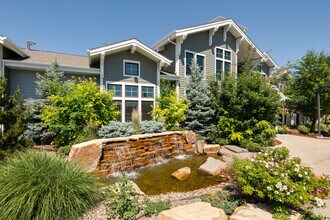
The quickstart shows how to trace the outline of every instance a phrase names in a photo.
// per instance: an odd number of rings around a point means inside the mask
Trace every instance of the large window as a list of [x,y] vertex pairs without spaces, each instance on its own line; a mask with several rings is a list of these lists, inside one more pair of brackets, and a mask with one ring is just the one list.
[[255,69],[255,71],[262,72],[262,65],[257,65]]
[[186,76],[190,76],[191,75],[191,71],[190,67],[192,63],[192,60],[195,59],[196,61],[196,62],[200,68],[201,73],[203,74],[205,66],[205,57],[204,55],[192,52],[186,51],[186,60],[185,62]]
[[139,76],[140,72],[139,70],[141,68],[139,67],[140,63],[136,61],[128,61],[124,60],[124,75],[127,76]]
[[138,86],[132,86],[126,85],[125,88],[125,97],[138,97]]
[[215,61],[216,77],[218,80],[222,80],[224,77],[224,75],[228,75],[228,74],[231,70],[231,51],[226,49],[220,48],[215,48],[216,52],[215,50],[216,57]]
[[142,115],[140,116],[142,116],[142,120],[152,120],[153,118],[151,114],[151,112],[153,109],[153,103],[154,105],[153,101],[142,101],[141,108]]
[[142,86],[142,98],[153,98],[154,96],[154,89],[155,88],[151,87]]
[[114,97],[121,97],[122,95],[122,87],[123,86],[119,85],[108,84],[108,90],[110,90],[114,92],[113,95],[114,93]]
[[132,113],[134,109],[138,109],[138,101],[125,101],[125,120],[128,121],[132,121]]
[[118,103],[117,104],[117,109],[120,113],[117,117],[117,121],[122,121],[122,101],[120,100],[115,100],[114,102]]

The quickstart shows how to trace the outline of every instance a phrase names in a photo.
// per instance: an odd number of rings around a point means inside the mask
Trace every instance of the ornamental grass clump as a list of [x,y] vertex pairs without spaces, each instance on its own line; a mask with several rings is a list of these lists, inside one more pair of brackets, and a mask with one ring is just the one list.
[[236,181],[243,194],[249,196],[253,199],[262,201],[270,204],[273,208],[275,214],[274,218],[282,218],[290,213],[288,208],[299,210],[307,208],[312,208],[313,206],[320,207],[324,207],[323,199],[329,196],[330,186],[330,181],[327,176],[315,177],[310,168],[304,167],[301,164],[301,160],[298,158],[289,159],[289,151],[285,148],[272,148],[260,153],[254,158],[250,159],[235,159],[229,170],[230,173]]
[[43,220],[78,219],[84,212],[97,204],[100,199],[99,186],[97,179],[91,174],[87,173],[78,165],[69,161],[62,157],[47,153],[31,151],[29,151],[9,157],[8,160],[0,165],[0,219],[7,219],[24,220],[28,219],[35,220]]

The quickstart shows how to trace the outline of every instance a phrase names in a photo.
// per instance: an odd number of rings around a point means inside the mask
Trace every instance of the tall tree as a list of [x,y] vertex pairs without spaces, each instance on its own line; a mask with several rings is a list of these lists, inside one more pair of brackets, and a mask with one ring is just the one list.
[[16,90],[13,95],[8,95],[6,92],[6,80],[4,77],[0,77],[0,124],[2,127],[0,131],[0,150],[13,150],[17,148],[21,147],[20,142],[20,137],[26,129],[26,124],[28,117],[28,112],[26,112],[23,104],[24,100],[20,96],[20,92],[18,88]]
[[187,88],[186,93],[187,100],[189,104],[189,108],[186,114],[185,126],[190,130],[194,131],[201,136],[206,137],[209,130],[212,118],[216,112],[212,109],[211,104],[210,91],[207,84],[203,78],[200,68],[197,63],[196,60],[192,60],[192,63],[190,67],[191,71],[191,76],[190,76]]
[[[293,75],[294,77],[292,84],[287,91],[287,95],[290,99],[289,102],[289,106],[297,112],[301,113],[308,117],[311,122],[310,132],[315,132],[315,125],[317,121],[317,92],[319,84],[330,83],[330,56],[323,51],[319,53],[310,49],[306,54],[306,55],[302,57],[294,67]],[[321,115],[325,115],[330,114],[330,88],[322,88],[321,93]]]

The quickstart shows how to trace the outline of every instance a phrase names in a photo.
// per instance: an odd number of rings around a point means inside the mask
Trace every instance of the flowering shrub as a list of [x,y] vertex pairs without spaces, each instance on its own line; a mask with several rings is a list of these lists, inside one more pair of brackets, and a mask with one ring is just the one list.
[[[251,196],[254,198],[270,202],[273,204],[274,212],[277,214],[288,214],[288,207],[295,209],[300,209],[303,207],[309,207],[314,206],[323,207],[324,205],[322,199],[329,195],[330,185],[330,181],[328,177],[324,177],[316,178],[310,168],[303,167],[299,158],[289,159],[289,151],[285,148],[280,148],[272,149],[272,148],[260,153],[254,158],[250,159],[235,159],[229,171],[237,182],[239,187],[245,195]],[[274,215],[276,218],[278,215]]]

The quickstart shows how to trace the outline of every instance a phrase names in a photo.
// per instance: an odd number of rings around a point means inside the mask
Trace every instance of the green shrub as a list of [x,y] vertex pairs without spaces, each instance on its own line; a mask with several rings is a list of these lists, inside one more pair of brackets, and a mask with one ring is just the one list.
[[229,193],[225,191],[220,190],[213,193],[203,195],[201,198],[202,201],[210,203],[213,207],[215,207],[223,209],[227,215],[231,215],[237,207],[238,207],[245,203],[245,200],[239,197],[239,195],[235,194],[229,194]]
[[91,174],[84,172],[78,165],[68,161],[64,158],[47,153],[32,151],[18,154],[8,158],[8,160],[0,166],[0,213],[1,219],[9,219],[22,220],[29,219],[33,220],[56,219],[77,219],[87,210],[95,206],[100,199],[99,187],[97,179]]
[[263,147],[259,144],[249,140],[243,139],[245,140],[241,140],[239,143],[240,146],[250,151],[251,152],[259,152],[264,149],[266,148],[264,147]]
[[300,209],[306,206],[315,205],[313,206],[323,207],[323,202],[321,198],[325,198],[329,195],[330,187],[330,181],[328,177],[316,178],[309,168],[302,167],[300,159],[298,158],[289,159],[289,151],[285,148],[276,148],[274,149],[267,149],[265,152],[257,154],[256,158],[248,159],[240,159],[236,158],[228,171],[232,174],[233,178],[237,181],[238,186],[242,191],[242,193],[254,199],[260,200],[274,205],[275,217],[287,212],[289,208]]
[[102,138],[106,138],[123,137],[132,135],[134,132],[131,122],[125,122],[111,121],[110,123],[104,126],[99,130],[98,135]]
[[149,133],[160,133],[165,131],[165,127],[164,123],[159,122],[155,121],[141,121],[140,126],[140,130],[142,134]]
[[[133,126],[132,122],[123,122],[113,121],[108,124],[104,126],[100,129],[98,133],[99,137],[103,138],[107,138],[122,137],[129,136],[135,134],[135,130]],[[138,124],[140,124],[140,128],[137,130],[139,130],[141,134],[152,133],[157,133],[164,132],[165,128],[164,123],[153,121],[142,121]]]
[[59,149],[55,152],[59,155],[60,155],[64,156],[69,155],[70,152],[72,147],[71,145],[67,145],[69,146],[65,146],[58,148]]
[[268,122],[264,120],[262,120],[255,124],[255,127],[251,130],[253,130],[254,136],[253,141],[265,147],[274,146],[275,141],[276,131],[272,125]]
[[143,202],[144,210],[144,214],[147,216],[151,216],[151,215],[159,213],[165,210],[167,210],[171,208],[171,204],[169,200],[161,200],[154,202],[153,202],[149,199],[146,197]]
[[129,178],[125,175],[124,175],[120,177],[118,182],[114,184],[107,189],[106,194],[109,200],[109,203],[107,207],[107,214],[111,216],[110,217],[114,218],[119,217],[124,220],[129,220],[134,219],[139,212],[140,208],[139,202],[138,201],[139,199],[135,192],[132,185],[128,179]]
[[307,134],[311,131],[310,130],[307,126],[303,125],[299,125],[298,127],[298,131],[303,134]]

